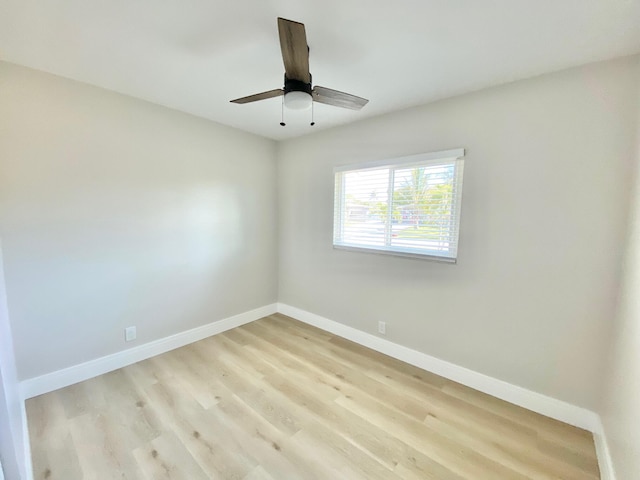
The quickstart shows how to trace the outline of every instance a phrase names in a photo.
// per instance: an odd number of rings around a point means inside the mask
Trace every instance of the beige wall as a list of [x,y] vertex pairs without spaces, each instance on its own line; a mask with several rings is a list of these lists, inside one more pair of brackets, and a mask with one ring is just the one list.
[[603,388],[603,402],[601,414],[618,480],[634,479],[640,475],[640,294],[640,128],[640,83],[638,83],[637,151],[635,194],[632,203],[632,210],[629,219],[629,232],[626,255],[623,272],[618,314],[615,320],[613,339],[610,352],[610,362]]
[[[172,110],[79,83],[0,62],[0,234],[3,242],[7,291],[20,379],[25,379],[76,364],[275,302],[277,298],[275,160],[274,142]],[[124,327],[136,324],[139,338],[135,343],[124,343]]]
[[[399,112],[281,143],[278,151],[280,235],[279,301],[374,334],[378,320],[387,321],[387,339],[471,369],[586,408],[597,408],[610,322],[614,309],[628,198],[629,178],[634,150],[635,94],[638,57],[578,68]],[[453,265],[332,249],[333,166],[460,147],[467,148],[463,197],[459,263]]]

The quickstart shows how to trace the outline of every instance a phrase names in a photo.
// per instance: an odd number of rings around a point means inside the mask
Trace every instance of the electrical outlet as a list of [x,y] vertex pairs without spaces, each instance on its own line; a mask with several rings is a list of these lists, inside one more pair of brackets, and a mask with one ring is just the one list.
[[378,333],[384,335],[386,335],[386,322],[380,321],[378,323]]
[[136,328],[135,326],[133,326],[125,328],[125,338],[126,342],[135,340],[137,335]]

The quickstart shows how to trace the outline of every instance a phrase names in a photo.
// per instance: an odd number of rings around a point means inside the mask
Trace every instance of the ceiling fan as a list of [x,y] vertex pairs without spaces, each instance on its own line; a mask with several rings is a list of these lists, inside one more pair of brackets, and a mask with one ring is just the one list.
[[354,95],[319,86],[312,86],[312,77],[309,70],[309,48],[307,44],[305,28],[304,24],[278,17],[278,26],[282,55],[285,68],[284,83],[284,88],[272,90],[232,100],[231,103],[242,104],[278,97],[284,95],[284,106],[291,109],[302,110],[309,109],[314,101],[325,104],[359,111],[369,100]]

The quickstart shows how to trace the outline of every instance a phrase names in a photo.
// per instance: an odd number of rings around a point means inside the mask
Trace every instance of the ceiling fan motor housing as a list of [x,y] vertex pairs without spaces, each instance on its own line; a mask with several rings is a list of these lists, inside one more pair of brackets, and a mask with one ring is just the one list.
[[293,79],[289,79],[285,74],[284,81],[284,91],[285,95],[290,92],[303,92],[312,95],[312,86],[311,82],[307,83]]

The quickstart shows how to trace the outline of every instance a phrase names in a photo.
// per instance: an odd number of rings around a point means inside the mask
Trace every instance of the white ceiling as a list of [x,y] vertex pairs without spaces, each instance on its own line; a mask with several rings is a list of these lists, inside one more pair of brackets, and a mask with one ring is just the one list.
[[[157,103],[274,139],[291,138],[325,128],[467,92],[576,65],[640,52],[640,0],[251,0],[0,0],[0,59],[38,69]],[[276,20],[280,16],[306,24],[313,83],[371,99],[360,113],[315,103],[315,127],[309,126],[310,113],[285,112],[287,127],[280,127],[281,101],[279,97],[248,105],[229,104],[230,99],[281,87],[284,76]]]

